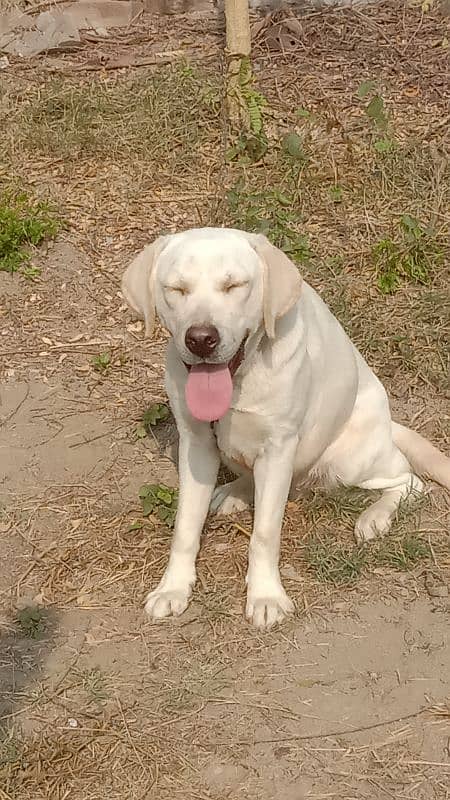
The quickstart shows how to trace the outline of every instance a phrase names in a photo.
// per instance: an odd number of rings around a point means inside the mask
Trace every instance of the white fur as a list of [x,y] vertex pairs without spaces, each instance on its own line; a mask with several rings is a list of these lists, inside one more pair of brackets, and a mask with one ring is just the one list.
[[[278,566],[281,527],[286,499],[294,486],[314,476],[329,482],[382,491],[381,497],[358,517],[354,532],[359,542],[387,532],[401,502],[424,490],[421,481],[414,475],[410,464],[450,488],[450,461],[419,435],[392,422],[386,392],[333,315],[313,289],[301,279],[295,266],[263,237],[227,229],[195,229],[160,239],[138,256],[125,273],[122,291],[134,309],[144,316],[150,331],[155,311],[171,334],[166,361],[166,386],[180,434],[179,463],[180,487],[179,507],[168,566],[157,588],[147,596],[146,611],[154,619],[184,612],[196,578],[195,561],[208,508],[221,513],[232,513],[256,502],[247,576],[247,616],[257,627],[269,627],[293,609],[281,583]],[[193,324],[215,324],[221,338],[218,352],[210,361],[229,362],[246,336],[245,357],[233,380],[234,387],[231,410],[214,426],[194,420],[186,407],[184,392],[188,372],[183,363],[196,364],[199,360],[186,349],[184,338],[187,328]],[[241,477],[227,486],[215,488],[220,457]]]

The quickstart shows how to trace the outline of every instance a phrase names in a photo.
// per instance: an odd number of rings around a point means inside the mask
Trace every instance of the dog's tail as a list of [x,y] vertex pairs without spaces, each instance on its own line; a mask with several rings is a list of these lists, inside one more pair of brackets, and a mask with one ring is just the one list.
[[435,481],[450,490],[450,459],[442,453],[427,440],[416,432],[400,424],[393,422],[392,425],[393,439],[395,444],[406,457],[414,471],[418,474],[429,478]]

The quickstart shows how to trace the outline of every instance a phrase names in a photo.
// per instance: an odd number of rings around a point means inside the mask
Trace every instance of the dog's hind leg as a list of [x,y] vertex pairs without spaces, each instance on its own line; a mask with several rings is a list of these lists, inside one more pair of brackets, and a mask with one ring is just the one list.
[[317,466],[320,472],[344,486],[372,490],[382,490],[381,497],[360,515],[355,524],[355,536],[358,542],[368,541],[389,531],[400,505],[404,502],[408,503],[424,490],[422,482],[414,473],[411,465],[403,453],[393,440],[389,404],[384,390],[380,383],[373,377],[357,402],[350,418],[336,441],[326,450]]
[[371,489],[383,489],[382,495],[376,502],[372,504],[358,517],[355,527],[355,537],[358,542],[366,542],[378,536],[385,535],[390,529],[396,514],[401,504],[412,502],[425,489],[421,480],[409,471],[392,478],[367,480],[360,484],[358,488]]
[[254,488],[252,475],[249,471],[247,474],[243,474],[233,481],[216,487],[210,505],[210,512],[225,515],[244,510],[250,506],[253,502]]

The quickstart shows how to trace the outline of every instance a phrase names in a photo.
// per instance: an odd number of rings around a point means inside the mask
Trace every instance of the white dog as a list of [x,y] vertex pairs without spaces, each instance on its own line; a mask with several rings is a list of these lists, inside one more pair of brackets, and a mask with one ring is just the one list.
[[[168,566],[157,588],[147,596],[146,611],[154,619],[181,614],[187,607],[196,576],[195,563],[202,529],[209,509],[224,514],[247,507],[254,500],[255,510],[247,576],[247,617],[258,627],[269,627],[294,608],[280,581],[278,563],[283,512],[291,488],[313,476],[348,486],[382,491],[381,497],[359,516],[354,531],[359,542],[387,532],[401,502],[424,488],[412,470],[429,476],[450,489],[450,460],[419,435],[392,421],[386,392],[333,315],[289,259],[263,236],[228,229],[202,228],[162,237],[143,250],[128,268],[122,282],[123,295],[131,307],[145,319],[146,333],[151,334],[156,312],[171,335],[166,360],[166,387],[179,432],[179,506]],[[220,458],[240,477],[229,484],[215,488]]]

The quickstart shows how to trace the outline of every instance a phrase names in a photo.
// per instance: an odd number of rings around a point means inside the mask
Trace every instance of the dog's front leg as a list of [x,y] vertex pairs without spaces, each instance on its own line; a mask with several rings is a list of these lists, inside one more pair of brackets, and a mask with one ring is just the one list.
[[281,530],[285,506],[288,496],[292,478],[294,460],[298,442],[296,437],[290,436],[279,441],[268,443],[264,451],[256,460],[254,466],[255,494],[255,511],[253,531],[250,541],[247,580],[247,595],[246,616],[257,628],[268,628],[293,610],[293,605],[282,585],[279,572],[279,555]]
[[208,511],[211,498],[216,482],[220,459],[214,436],[206,424],[197,425],[198,430],[192,431],[188,430],[180,431],[179,456],[179,502],[168,566],[157,588],[148,595],[145,608],[151,618],[156,619],[183,613],[187,607],[196,576],[195,562],[199,547],[201,533]]

